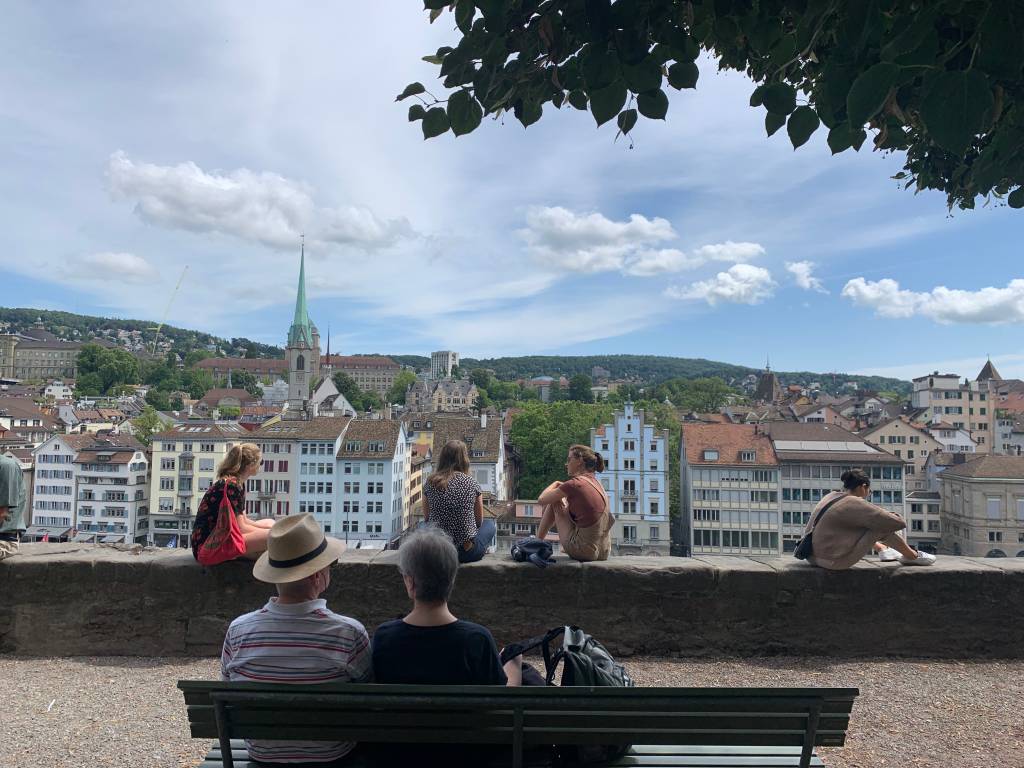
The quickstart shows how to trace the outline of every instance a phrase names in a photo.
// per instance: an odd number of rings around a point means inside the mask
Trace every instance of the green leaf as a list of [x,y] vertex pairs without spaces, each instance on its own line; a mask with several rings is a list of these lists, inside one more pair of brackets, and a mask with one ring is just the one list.
[[472,28],[473,19],[475,14],[475,7],[472,0],[458,0],[455,11],[455,17],[458,28],[465,34],[469,34]]
[[598,89],[606,87],[616,80],[619,76],[619,65],[617,57],[612,53],[589,44],[580,55],[581,65],[581,72],[588,89],[592,91]]
[[787,124],[787,132],[795,149],[803,145],[817,129],[821,123],[814,110],[808,106],[800,106],[789,116]]
[[481,123],[483,111],[476,99],[467,90],[458,90],[449,97],[447,108],[447,115],[453,133],[457,136],[468,134],[477,128]]
[[749,107],[757,107],[763,105],[762,94],[764,86],[758,86],[752,93],[749,100]]
[[628,134],[636,124],[638,118],[636,109],[629,109],[620,112],[617,119],[617,123],[620,131],[624,134]]
[[408,111],[408,121],[411,122],[422,119],[426,115],[426,111],[421,104],[413,104]]
[[786,122],[786,116],[784,115],[767,112],[765,119],[765,126],[767,134],[770,137],[782,127]]
[[[796,107],[796,92],[794,88],[784,83],[772,83],[762,86],[761,96],[762,102],[769,113],[777,115],[789,115]],[[784,123],[780,122],[779,127]]]
[[542,104],[533,100],[518,100],[514,107],[514,113],[516,117],[522,124],[525,128],[539,120],[542,115]]
[[444,108],[436,107],[427,111],[422,121],[421,126],[425,140],[438,136],[448,131],[450,125],[448,116]]
[[993,96],[985,75],[977,70],[967,71],[949,71],[938,74],[926,84],[926,92],[921,105],[920,116],[931,139],[942,148],[955,155],[962,155],[967,149],[974,137],[982,130],[985,121],[990,115],[993,105]]
[[575,108],[582,111],[587,110],[588,104],[588,100],[586,94],[580,90],[573,90],[569,92],[567,99],[570,104]]
[[887,41],[881,48],[881,59],[886,60],[892,60],[917,49],[934,30],[937,11],[934,7],[922,12],[908,16],[911,20],[899,33]]
[[659,88],[639,94],[637,98],[637,106],[641,114],[650,119],[665,119],[669,104],[667,95]]
[[699,70],[696,64],[692,62],[677,62],[670,67],[668,73],[668,79],[669,83],[672,87],[677,89],[690,88],[695,88],[699,77]]
[[1017,209],[1024,208],[1024,187],[1019,187],[1008,195],[1007,200],[1009,207]]
[[852,131],[852,148],[858,152],[867,137],[866,131],[862,128],[857,128]]
[[1013,3],[1004,0],[1000,2],[992,2],[980,30],[980,40],[975,66],[996,77],[1012,80],[1019,78],[1024,60],[1024,47],[1021,43],[1022,30],[1018,26],[1024,19],[1018,5],[1015,18],[1012,11]]
[[635,65],[622,64],[621,70],[627,86],[635,93],[641,93],[654,90],[660,87],[662,78],[662,71],[661,66],[654,57],[648,56]]
[[424,86],[417,81],[406,86],[406,88],[396,97],[395,101],[400,101],[411,96],[417,95],[425,92]]
[[840,153],[852,147],[854,138],[848,123],[842,122],[835,125],[829,132],[827,140],[828,145],[833,155]]
[[867,69],[855,79],[847,96],[847,112],[849,123],[856,126],[862,126],[878,113],[884,104],[891,88],[895,85],[900,73],[900,67],[890,62],[880,62]]
[[424,10],[443,10],[450,2],[450,0],[424,0]]
[[443,64],[444,58],[443,56],[435,55],[422,56],[421,59],[424,61],[435,65],[439,65]]
[[616,116],[626,102],[627,94],[625,83],[621,80],[617,80],[606,87],[590,92],[590,110],[599,126]]

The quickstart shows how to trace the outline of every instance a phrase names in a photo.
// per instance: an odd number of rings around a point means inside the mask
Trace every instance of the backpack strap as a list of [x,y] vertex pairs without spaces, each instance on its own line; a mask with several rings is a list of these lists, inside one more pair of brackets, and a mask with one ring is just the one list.
[[847,497],[850,494],[843,494],[829,502],[821,509],[815,517],[811,528],[811,532],[815,529],[823,516],[835,503]]

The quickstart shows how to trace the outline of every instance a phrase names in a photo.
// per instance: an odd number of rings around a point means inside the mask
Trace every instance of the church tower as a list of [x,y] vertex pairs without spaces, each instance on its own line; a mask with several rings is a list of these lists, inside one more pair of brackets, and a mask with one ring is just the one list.
[[310,399],[312,388],[319,380],[320,366],[319,332],[309,318],[306,299],[304,265],[304,240],[300,258],[300,268],[297,295],[293,321],[288,333],[286,356],[288,363],[288,407],[285,413],[285,418],[294,419],[306,418],[311,414]]

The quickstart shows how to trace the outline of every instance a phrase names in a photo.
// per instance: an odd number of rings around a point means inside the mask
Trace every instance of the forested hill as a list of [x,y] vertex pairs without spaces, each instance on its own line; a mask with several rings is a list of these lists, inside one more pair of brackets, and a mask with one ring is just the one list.
[[[118,343],[117,335],[118,331],[139,332],[138,341],[149,350],[156,339],[157,323],[152,321],[100,317],[81,315],[68,312],[25,308],[12,308],[0,307],[0,327],[10,332],[27,331],[40,319],[46,330],[62,339],[86,341],[98,337]],[[163,325],[160,331],[161,352],[171,349],[183,355],[195,349],[207,350],[213,353],[234,356],[265,357],[270,358],[283,356],[283,349],[242,338],[226,339],[202,332]]]

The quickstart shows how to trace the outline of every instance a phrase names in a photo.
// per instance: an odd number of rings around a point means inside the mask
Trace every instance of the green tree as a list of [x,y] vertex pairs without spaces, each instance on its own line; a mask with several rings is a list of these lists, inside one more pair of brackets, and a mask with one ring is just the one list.
[[210,353],[204,349],[194,349],[187,352],[184,356],[184,366],[187,368],[191,368],[201,361],[210,357]]
[[353,378],[344,372],[339,371],[333,374],[332,379],[335,386],[342,395],[344,395],[351,405],[358,410],[362,399],[362,392]]
[[475,368],[469,374],[469,379],[476,387],[485,389],[489,387],[493,377],[491,375],[487,370],[480,368]]
[[402,370],[397,374],[393,383],[388,392],[388,401],[392,403],[401,404],[405,403],[406,394],[410,386],[415,383],[416,377],[413,372],[406,370]]
[[908,188],[942,190],[950,207],[973,208],[978,196],[1004,198],[1011,207],[1024,208],[1024,109],[1020,108],[1024,62],[1024,4],[1003,0],[896,0],[849,2],[830,0],[776,0],[757,2],[650,0],[593,0],[499,0],[492,2],[424,0],[432,21],[450,8],[462,37],[425,58],[439,67],[444,87],[455,90],[441,103],[418,82],[407,86],[397,99],[416,97],[422,102],[409,109],[409,121],[420,121],[425,139],[451,131],[458,137],[479,128],[483,116],[510,113],[525,127],[539,121],[546,105],[590,111],[598,125],[614,120],[619,133],[631,135],[640,117],[665,120],[670,105],[664,88],[695,89],[700,73],[696,62],[703,49],[717,59],[717,68],[744,72],[754,81],[749,106],[765,109],[765,129],[769,137],[784,126],[794,148],[800,147],[824,124],[832,154],[860,148],[871,131],[875,149],[904,153],[904,169],[894,177]]
[[214,383],[212,375],[208,370],[196,368],[184,370],[181,376],[182,388],[186,390],[191,398],[196,399],[202,398],[210,389],[214,388]]
[[569,400],[550,404],[533,402],[524,404],[524,410],[513,421],[510,432],[510,438],[522,459],[522,473],[519,484],[518,497],[533,499],[552,481],[566,479],[565,468],[566,453],[569,446],[576,443],[589,444],[590,429],[610,421],[614,410],[606,404],[587,404]]
[[151,445],[151,436],[155,433],[162,431],[164,424],[157,411],[153,406],[147,405],[139,416],[132,420],[135,437],[146,446]]
[[452,367],[451,374],[451,379],[461,379],[463,374],[460,366],[456,365]]
[[251,395],[255,397],[262,397],[263,392],[258,383],[256,376],[247,370],[232,370],[231,374],[233,387],[244,389]]
[[694,380],[672,379],[657,386],[652,392],[652,396],[660,401],[667,399],[674,405],[686,410],[704,413],[715,412],[728,403],[730,398],[739,394],[719,378],[703,378]]
[[577,374],[571,377],[567,395],[569,399],[587,403],[593,402],[593,395],[591,390],[592,384],[590,377],[584,374]]
[[241,409],[236,406],[222,406],[217,409],[219,413],[219,418],[225,420],[236,419],[241,416]]
[[158,411],[167,411],[171,409],[170,401],[168,395],[165,391],[151,387],[147,392],[145,399],[148,404]]
[[80,371],[76,381],[76,385],[75,392],[77,397],[93,397],[102,395],[102,381],[98,373],[94,372],[84,373]]

